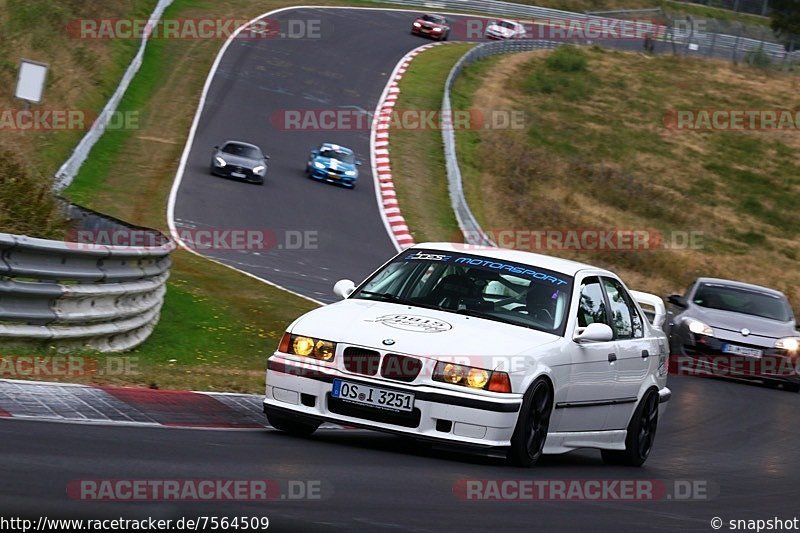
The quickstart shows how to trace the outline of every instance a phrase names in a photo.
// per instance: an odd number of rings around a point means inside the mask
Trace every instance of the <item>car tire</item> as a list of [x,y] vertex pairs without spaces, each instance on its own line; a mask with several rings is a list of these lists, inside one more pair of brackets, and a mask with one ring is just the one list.
[[538,461],[542,454],[549,427],[549,422],[553,407],[553,394],[549,382],[544,377],[538,377],[525,393],[516,426],[511,439],[511,445],[506,458],[511,465],[522,467],[530,467]]
[[305,437],[312,435],[318,428],[321,423],[315,423],[307,422],[285,416],[285,415],[274,413],[268,413],[267,418],[270,425],[279,430],[296,436]]
[[652,448],[656,433],[658,420],[659,398],[658,392],[652,389],[645,394],[637,407],[629,424],[625,443],[626,447],[624,451],[618,450],[602,450],[601,454],[605,463],[616,465],[633,466],[637,467],[642,466],[647,459]]
[[442,36],[441,41],[447,41],[449,37],[449,31]]

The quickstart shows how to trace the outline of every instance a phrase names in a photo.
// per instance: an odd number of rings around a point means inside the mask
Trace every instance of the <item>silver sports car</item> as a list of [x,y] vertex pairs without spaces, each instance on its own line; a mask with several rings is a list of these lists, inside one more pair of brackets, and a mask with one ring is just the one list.
[[669,309],[666,327],[670,342],[673,369],[680,373],[707,373],[734,378],[753,379],[772,384],[781,384],[784,388],[800,391],[800,336],[792,309],[784,294],[776,290],[735,281],[711,278],[698,278],[683,295],[668,296]]
[[215,145],[210,164],[210,171],[214,175],[242,180],[263,185],[267,169],[267,160],[269,159],[258,146],[245,142],[229,140],[219,146]]

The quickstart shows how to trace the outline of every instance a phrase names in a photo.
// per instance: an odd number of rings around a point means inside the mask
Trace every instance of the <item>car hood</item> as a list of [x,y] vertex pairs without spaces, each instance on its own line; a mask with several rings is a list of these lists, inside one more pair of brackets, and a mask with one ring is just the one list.
[[249,168],[253,168],[259,165],[266,164],[263,160],[244,157],[226,153],[218,152],[214,155],[220,157],[225,161],[227,165],[240,166]]
[[355,164],[343,162],[337,159],[321,156],[314,157],[314,161],[323,164],[327,168],[334,170],[348,171],[357,169],[356,168]]
[[490,24],[487,28],[487,32],[497,33],[505,36],[509,36],[513,34],[514,30],[494,24]]
[[427,21],[421,19],[417,19],[416,22],[421,24],[422,26],[429,27],[433,28],[440,27],[440,28],[444,26],[443,24]]
[[750,335],[777,339],[783,337],[797,335],[794,322],[782,322],[765,318],[728,311],[705,308],[697,305],[693,305],[683,314],[701,321],[713,328],[717,329],[740,332],[744,327],[751,331]]
[[[374,348],[397,353],[431,357],[500,357],[530,353],[533,349],[557,342],[561,337],[527,328],[459,314],[398,304],[359,299],[348,299],[309,312],[295,322],[291,333],[313,336],[321,339]],[[384,341],[394,342],[388,346]]]

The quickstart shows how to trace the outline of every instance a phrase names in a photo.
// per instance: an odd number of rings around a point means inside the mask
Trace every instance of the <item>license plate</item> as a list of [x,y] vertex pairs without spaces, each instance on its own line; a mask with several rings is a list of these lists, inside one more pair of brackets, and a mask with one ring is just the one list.
[[340,176],[334,173],[330,173],[328,174],[329,178],[334,179],[339,179],[340,177]]
[[399,411],[412,411],[414,403],[414,395],[412,394],[387,390],[362,384],[358,384],[336,379],[334,379],[331,397],[383,409]]
[[761,357],[763,354],[763,350],[746,347],[730,344],[724,344],[722,348],[723,353],[726,353],[738,355],[742,355],[754,357]]
[[231,172],[231,176],[235,177],[244,178],[245,176],[245,174],[236,172]]

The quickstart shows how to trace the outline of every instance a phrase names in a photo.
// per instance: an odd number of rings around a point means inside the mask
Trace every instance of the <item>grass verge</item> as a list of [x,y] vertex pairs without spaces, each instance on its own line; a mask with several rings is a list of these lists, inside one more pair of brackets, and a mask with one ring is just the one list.
[[[550,253],[615,269],[634,287],[657,293],[681,290],[696,276],[707,275],[745,280],[778,288],[798,307],[800,274],[795,267],[800,240],[796,237],[794,207],[800,192],[800,167],[795,156],[800,146],[797,130],[745,131],[677,131],[667,127],[675,110],[787,110],[797,91],[797,78],[750,67],[668,56],[650,56],[597,49],[564,49],[551,53],[536,52],[503,57],[493,64],[476,64],[455,84],[456,103],[486,111],[513,104],[524,110],[529,118],[527,129],[458,132],[459,151],[468,196],[484,229],[501,230],[616,228],[658,231],[666,245],[650,251],[546,250]],[[681,238],[690,232],[699,237],[693,246],[681,246]]]

